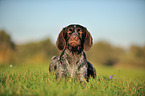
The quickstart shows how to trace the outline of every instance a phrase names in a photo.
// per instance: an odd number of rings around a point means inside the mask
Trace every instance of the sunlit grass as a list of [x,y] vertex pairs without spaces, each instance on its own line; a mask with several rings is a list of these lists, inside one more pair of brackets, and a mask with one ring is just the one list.
[[[87,96],[106,95],[110,96],[115,95],[133,95],[144,96],[145,94],[145,71],[141,70],[129,69],[119,69],[108,67],[104,67],[96,66],[97,75],[96,79],[90,79],[90,82],[87,83],[85,87],[80,84],[80,82],[78,82],[72,79],[68,79],[66,80],[64,79],[60,82],[56,82],[55,75],[48,72],[48,66],[50,65],[42,64],[38,64],[36,65],[25,65],[19,66],[13,65],[11,68],[9,65],[7,66],[0,67],[0,95],[34,95],[45,96],[43,95],[50,96],[64,96],[64,94],[67,96],[75,96],[73,95],[80,96]],[[111,76],[112,78],[109,77]]]

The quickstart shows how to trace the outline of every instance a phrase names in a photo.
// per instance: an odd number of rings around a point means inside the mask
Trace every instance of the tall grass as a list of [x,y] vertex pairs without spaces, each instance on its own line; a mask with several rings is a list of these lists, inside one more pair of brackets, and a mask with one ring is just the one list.
[[96,79],[90,79],[90,82],[87,83],[85,87],[80,84],[81,83],[72,79],[64,79],[63,78],[61,82],[56,82],[55,75],[48,72],[48,66],[50,65],[42,64],[30,65],[26,64],[28,65],[16,66],[1,66],[0,69],[0,95],[14,95],[12,96],[21,95],[28,95],[45,96],[43,95],[50,96],[95,96],[99,95],[100,96],[105,95],[110,96],[115,95],[123,95],[121,96],[128,95],[133,95],[144,96],[145,94],[145,71],[141,70],[125,69],[117,69],[113,68],[101,67],[97,66],[96,68],[97,72],[97,76]]

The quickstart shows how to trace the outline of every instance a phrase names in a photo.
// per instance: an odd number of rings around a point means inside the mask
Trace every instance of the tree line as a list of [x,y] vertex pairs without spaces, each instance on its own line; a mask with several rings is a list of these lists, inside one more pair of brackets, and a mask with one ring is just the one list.
[[[30,63],[28,64],[37,63],[49,62],[52,56],[56,55],[60,55],[60,53],[57,49],[55,45],[53,44],[49,38],[38,42],[32,42],[25,44],[18,45],[13,42],[12,41],[10,35],[5,32],[5,30],[0,30],[0,65],[7,64],[15,64]],[[108,42],[102,41],[98,41],[100,42],[96,42],[93,46],[87,53],[87,57],[89,60],[90,61],[94,63],[92,64],[96,64],[108,66],[114,66],[118,65],[125,66],[129,66],[140,67],[145,68],[145,46],[143,46],[131,45],[128,49],[124,49],[120,47],[117,47],[112,45]]]

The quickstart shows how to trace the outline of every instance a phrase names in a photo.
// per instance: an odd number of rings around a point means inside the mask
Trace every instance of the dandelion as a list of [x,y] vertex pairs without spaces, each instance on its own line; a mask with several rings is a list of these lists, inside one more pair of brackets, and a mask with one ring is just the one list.
[[12,65],[9,66],[12,67]]

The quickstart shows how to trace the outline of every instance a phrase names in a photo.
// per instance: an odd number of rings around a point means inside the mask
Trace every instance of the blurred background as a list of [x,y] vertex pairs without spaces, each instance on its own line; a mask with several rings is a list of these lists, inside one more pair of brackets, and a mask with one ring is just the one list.
[[87,27],[93,38],[94,43],[92,48],[87,52],[87,57],[89,61],[95,65],[122,67],[145,68],[145,0],[85,0],[0,0],[0,66],[14,64],[14,65],[29,64],[34,64],[38,63],[42,64],[47,63],[48,65],[53,55],[59,55],[60,53],[56,48],[55,44],[58,35],[62,28],[70,24],[79,24]]

